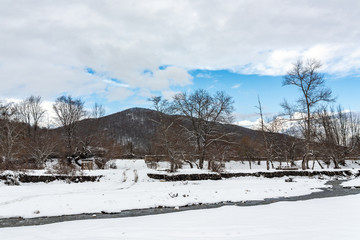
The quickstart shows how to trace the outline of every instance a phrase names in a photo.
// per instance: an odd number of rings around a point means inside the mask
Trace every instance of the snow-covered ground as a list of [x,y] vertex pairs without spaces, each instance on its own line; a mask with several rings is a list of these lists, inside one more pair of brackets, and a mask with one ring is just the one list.
[[58,240],[76,240],[85,239],[100,240],[123,239],[141,240],[150,239],[158,240],[209,239],[219,240],[223,239],[280,240],[286,239],[297,240],[330,240],[334,239],[349,240],[359,239],[360,210],[359,206],[360,195],[293,202],[282,202],[269,205],[246,207],[227,206],[216,209],[198,210],[158,215],[127,218],[98,220],[87,220],[59,223],[39,226],[8,228],[0,228],[0,235],[2,240],[22,239],[31,240],[47,239]]
[[[325,187],[326,180],[321,180],[314,178],[296,177],[294,182],[285,182],[285,178],[275,178],[271,179],[251,177],[226,179],[217,181],[199,181],[165,182],[148,178],[147,173],[155,170],[148,169],[143,160],[120,160],[116,162],[118,169],[86,171],[86,174],[101,174],[105,176],[98,182],[73,183],[69,184],[63,181],[59,181],[48,183],[24,183],[19,186],[10,186],[0,183],[0,218],[15,217],[19,216],[28,218],[32,217],[101,212],[118,212],[123,210],[149,208],[161,206],[174,207],[200,203],[216,203],[224,201],[233,201],[260,200],[265,198],[286,197],[310,194],[311,192],[322,191],[318,189]],[[190,169],[183,172],[192,172]],[[34,175],[42,172],[33,172]]]
[[[266,171],[266,161],[259,161],[261,162],[255,161],[228,161],[223,163],[225,166],[223,170],[227,172],[251,172]],[[313,170],[334,170],[334,163],[332,162],[328,165],[322,162],[320,162],[323,168],[315,161],[311,160],[309,163],[309,167]],[[342,166],[342,169],[360,169],[360,160],[346,160],[346,166]],[[160,162],[156,169],[162,170],[163,169],[169,169],[169,164],[164,162]],[[280,163],[281,162],[274,161],[273,164],[275,169],[271,169],[268,171],[276,171],[276,168],[280,166]],[[189,171],[189,165],[184,164],[182,169],[178,171]],[[295,164],[298,169],[301,169],[301,161],[295,161]],[[282,162],[281,166],[290,166],[290,163]],[[205,169],[207,166],[207,162],[205,162]]]
[[341,184],[344,187],[355,187],[360,188],[360,178],[356,178],[345,182]]

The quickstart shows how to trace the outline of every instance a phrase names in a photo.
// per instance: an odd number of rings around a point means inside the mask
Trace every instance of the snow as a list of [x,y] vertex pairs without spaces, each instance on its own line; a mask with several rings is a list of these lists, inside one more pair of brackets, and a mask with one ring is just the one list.
[[360,187],[360,178],[354,178],[354,179],[347,181],[341,184],[343,187]]
[[197,210],[149,216],[113,219],[87,220],[60,223],[38,226],[7,228],[0,229],[0,235],[2,240],[22,239],[31,240],[45,239],[60,240],[70,239],[75,240],[85,239],[100,240],[123,239],[141,240],[148,239],[161,240],[194,239],[201,240],[218,239],[236,240],[234,239],[269,240],[281,240],[285,239],[298,240],[308,239],[325,240],[334,239],[349,240],[359,239],[359,232],[358,232],[360,209],[357,205],[360,201],[360,195],[292,202],[283,202],[267,205],[244,207],[228,206],[215,209]]
[[[253,172],[266,171],[266,161],[251,161],[251,163],[248,161],[228,161],[224,162],[224,166],[225,164],[224,170],[227,172]],[[333,161],[328,165],[322,162],[321,162],[323,170],[316,161],[311,160],[309,163],[309,167],[313,170],[319,171],[324,170],[324,171],[329,170],[335,170]],[[346,166],[343,166],[341,170],[354,169],[360,169],[360,160],[346,160]],[[159,162],[155,170],[162,170],[170,168],[169,163],[163,162]],[[182,166],[183,169],[179,169],[179,172],[182,172],[190,170],[195,171],[198,169],[190,169],[190,167],[187,163]],[[275,169],[268,170],[270,171],[276,171],[275,168],[280,167],[280,162],[274,161],[273,164]],[[299,160],[294,162],[294,163],[298,169],[301,169],[301,160]],[[281,166],[290,166],[290,163],[282,162]],[[207,162],[205,162],[205,168],[207,168]]]
[[[119,212],[123,210],[149,208],[161,206],[174,207],[200,203],[216,203],[224,201],[234,201],[261,200],[265,198],[287,197],[310,194],[324,187],[327,180],[321,180],[316,178],[296,177],[294,182],[285,182],[285,178],[273,178],[273,179],[250,177],[234,178],[215,181],[210,180],[204,181],[165,182],[148,178],[147,173],[155,170],[148,169],[144,160],[116,160],[117,169],[87,171],[83,174],[104,175],[100,182],[73,183],[69,184],[63,181],[59,181],[48,183],[29,183],[18,186],[10,186],[0,183],[0,218],[15,217],[21,216],[26,218],[86,213],[94,213],[103,211],[110,212]],[[193,170],[183,170],[188,173]],[[40,172],[33,172],[34,175]]]

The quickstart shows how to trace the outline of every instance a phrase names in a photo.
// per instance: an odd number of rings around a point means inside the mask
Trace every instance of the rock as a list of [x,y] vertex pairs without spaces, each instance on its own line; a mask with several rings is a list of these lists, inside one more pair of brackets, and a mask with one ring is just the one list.
[[7,185],[12,186],[20,185],[19,181],[18,176],[14,175],[7,175],[4,183]]
[[294,182],[293,178],[288,178],[284,180],[286,181],[284,182]]

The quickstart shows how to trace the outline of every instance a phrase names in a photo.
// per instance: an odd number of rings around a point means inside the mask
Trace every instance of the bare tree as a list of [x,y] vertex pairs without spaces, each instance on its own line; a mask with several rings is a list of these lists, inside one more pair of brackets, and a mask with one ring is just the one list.
[[78,121],[82,119],[82,118],[86,116],[86,112],[84,109],[84,102],[79,99],[74,99],[70,96],[62,96],[58,98],[53,106],[53,108],[56,114],[56,120],[59,126],[63,128],[66,136],[68,153],[70,156],[73,152],[73,146],[74,136]]
[[100,104],[96,102],[93,106],[91,113],[91,117],[97,119],[101,118],[101,117],[105,116],[105,108]]
[[360,119],[354,115],[351,111],[347,112],[339,105],[336,111],[331,107],[329,112],[325,107],[318,111],[318,115],[317,122],[319,126],[318,131],[316,135],[318,141],[322,146],[323,151],[323,155],[328,157],[334,162],[335,168],[340,168],[339,163],[345,165],[345,159],[355,153],[356,149],[359,145],[360,141]]
[[273,161],[279,161],[281,167],[283,161],[287,162],[287,166],[289,166],[289,159],[292,166],[294,164],[295,156],[295,150],[296,146],[297,138],[293,137],[293,129],[286,129],[285,125],[286,121],[285,119],[279,116],[275,116],[265,121],[263,114],[261,101],[258,97],[258,107],[260,118],[260,131],[262,135],[264,141],[266,158],[266,162],[267,170],[271,169],[270,168],[270,163],[272,168],[274,168]]
[[90,117],[93,119],[88,119],[87,124],[87,131],[85,136],[80,141],[82,145],[82,148],[85,149],[89,148],[91,144],[93,144],[95,139],[101,139],[101,137],[102,133],[99,133],[100,123],[99,119],[105,115],[105,109],[101,104],[95,103],[88,117]]
[[[301,147],[303,146],[303,142],[301,141],[302,133],[303,132],[299,131],[299,127],[293,126],[288,126],[280,132],[285,136],[287,137],[282,137],[280,140],[280,144],[281,148],[280,149],[288,166],[295,167],[296,167],[295,160],[299,159],[303,155],[301,154],[302,150]],[[285,119],[281,119],[280,121],[282,125],[288,123]],[[322,167],[320,164],[319,165]]]
[[16,103],[17,114],[20,121],[24,123],[28,126],[28,134],[30,137],[31,133],[31,118],[30,107],[29,103],[26,98],[25,100],[23,100],[17,104]]
[[168,100],[163,99],[159,96],[155,96],[149,99],[153,104],[153,108],[157,111],[158,115],[156,120],[154,119],[150,119],[158,125],[158,129],[160,137],[159,141],[161,145],[170,159],[170,172],[174,172],[179,164],[179,160],[184,154],[182,146],[186,140],[182,136],[182,132],[179,126],[179,119],[174,116],[170,117],[173,112],[170,104]]
[[92,157],[94,158],[95,162],[99,169],[104,169],[104,168],[109,160],[109,158],[105,157],[104,151],[100,149],[105,149],[104,146],[106,145],[107,141],[102,131],[100,131],[100,118],[105,116],[105,108],[99,103],[95,102],[91,110],[89,117],[93,119],[88,119],[87,124],[87,131],[86,135],[82,137],[79,141],[81,145],[81,147],[77,149],[77,154],[76,159],[82,159]]
[[318,72],[321,66],[320,62],[311,58],[305,62],[298,60],[284,78],[283,82],[283,86],[296,86],[300,93],[301,93],[299,98],[294,106],[290,106],[285,100],[282,106],[291,116],[296,112],[301,114],[301,120],[304,124],[305,153],[303,157],[302,166],[304,170],[309,168],[308,164],[309,158],[312,154],[310,143],[313,141],[312,128],[312,121],[316,106],[322,102],[330,102],[334,101],[331,90],[325,87],[325,79],[323,75]]
[[181,164],[181,159],[188,163],[189,163],[192,168],[192,164],[191,161],[187,159],[187,153],[186,155],[187,145],[187,139],[181,126],[181,120],[179,117],[172,115],[173,111],[171,103],[167,100],[163,99],[159,96],[156,96],[149,99],[153,104],[153,108],[158,112],[157,119],[150,119],[158,125],[158,133],[159,137],[158,146],[160,142],[161,147],[165,150],[166,154],[170,159],[170,172],[174,172]]
[[25,149],[26,157],[35,160],[36,167],[41,167],[53,152],[54,146],[53,142],[50,140],[48,130],[39,130],[41,121],[45,113],[46,112],[42,106],[42,101],[40,96],[35,96],[31,95],[31,96],[23,100],[17,104],[18,114],[20,121],[26,124],[28,131],[28,135],[26,139],[24,139],[23,144]]
[[261,128],[260,129],[264,140],[266,151],[266,164],[267,170],[270,170],[270,161],[272,164],[273,159],[272,152],[272,143],[269,138],[270,136],[266,133],[269,132],[265,125],[263,114],[261,100],[260,102],[260,98],[258,95],[258,105],[257,107],[259,111],[260,119],[260,124]]
[[38,167],[43,167],[44,163],[49,159],[54,152],[55,147],[56,143],[55,144],[54,136],[51,136],[49,129],[48,127],[47,129],[45,129],[41,130],[37,136],[36,141],[33,145],[30,145],[30,157],[35,160],[35,164],[36,163]]
[[261,156],[260,149],[264,148],[263,147],[263,145],[258,143],[257,141],[253,141],[249,136],[244,136],[237,145],[237,153],[239,156],[241,160],[245,159],[248,161],[250,170],[252,167],[252,162],[257,160],[260,161]]
[[45,111],[42,106],[42,101],[40,96],[33,96],[33,95],[25,99],[18,104],[17,105],[18,114],[21,121],[28,125],[28,131],[29,137],[31,134],[31,128],[35,129],[34,130],[34,138],[36,138],[36,134],[39,127],[39,124],[45,113]]
[[23,128],[18,122],[16,118],[17,109],[15,105],[11,103],[7,104],[0,104],[0,148],[1,152],[6,168],[9,167],[10,163],[14,160],[16,156],[20,152],[21,146],[20,142],[23,134]]
[[[196,147],[196,151],[199,156],[199,166],[202,170],[208,147],[216,141],[222,141],[227,134],[221,134],[218,123],[226,123],[232,121],[233,103],[233,98],[222,92],[218,92],[212,96],[205,90],[200,89],[189,95],[185,93],[180,93],[174,96],[174,98],[172,106],[176,113],[186,117],[191,122],[190,126],[183,125],[183,127],[194,142]],[[210,169],[210,164],[208,166]]]

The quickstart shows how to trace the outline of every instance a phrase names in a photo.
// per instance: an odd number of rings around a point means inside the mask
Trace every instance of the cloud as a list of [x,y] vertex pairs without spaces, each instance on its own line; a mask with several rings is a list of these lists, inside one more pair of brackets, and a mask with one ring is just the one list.
[[133,91],[128,89],[129,88],[119,87],[114,87],[108,91],[107,97],[108,101],[112,102],[113,101],[121,101],[126,99],[129,97],[134,95],[134,93]]
[[[95,0],[81,1],[19,1],[3,0],[0,4],[0,80],[2,84],[0,93],[3,97],[20,98],[32,94],[40,95],[47,99],[53,99],[65,92],[78,96],[93,94],[109,94],[108,98],[114,100],[120,98],[116,91],[126,93],[122,96],[131,96],[135,89],[147,88],[151,91],[170,91],[173,86],[183,87],[192,84],[192,78],[187,71],[194,69],[207,69],[212,70],[231,69],[240,73],[279,75],[284,74],[292,62],[301,57],[318,57],[324,62],[324,71],[337,74],[348,74],[359,73],[360,59],[360,33],[355,30],[360,28],[359,1],[351,0],[345,2],[335,1],[305,1],[293,2],[282,0],[262,0],[256,1],[236,0],[230,1],[208,0],[190,1],[161,0],[149,1],[144,0],[132,1]],[[120,84],[129,88],[107,91],[112,84],[103,80],[112,78],[118,79]],[[103,74],[89,74],[86,67]],[[144,74],[144,70],[149,70],[153,74]],[[165,65],[169,67],[163,69],[158,68]]]
[[169,100],[173,98],[176,94],[181,93],[179,92],[178,92],[170,90],[164,90],[166,91],[162,91],[162,95],[164,98],[165,99]]
[[242,84],[236,84],[234,85],[230,88],[236,89],[242,86],[240,85]]
[[[357,71],[357,64],[360,62],[359,55],[353,52],[351,48],[337,45],[320,44],[312,47],[299,50],[291,49],[293,50],[279,50],[269,51],[267,54],[267,58],[265,61],[251,64],[240,68],[235,68],[235,70],[233,71],[251,74],[272,75],[273,76],[284,74],[291,69],[293,63],[294,63],[299,59],[318,59],[323,65],[321,70],[331,74],[351,74],[355,71]],[[341,65],[346,63],[346,66]]]
[[[192,81],[193,77],[189,74],[187,70],[177,67],[173,66],[169,66],[164,69],[158,69],[154,71],[152,76],[151,76],[146,79],[149,84],[148,88],[152,89],[157,90],[169,88],[171,86],[177,86],[184,87],[184,86],[192,84]],[[158,84],[153,84],[156,83]]]
[[130,85],[121,83],[120,82],[108,79],[104,79],[103,81],[108,85],[113,85],[119,87],[127,88],[131,88]]

